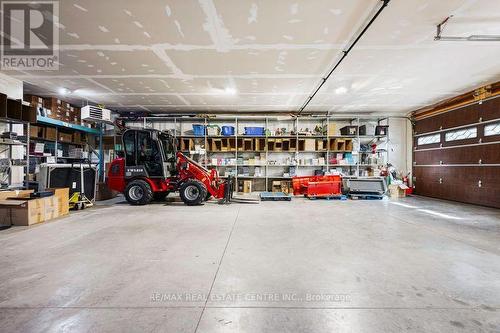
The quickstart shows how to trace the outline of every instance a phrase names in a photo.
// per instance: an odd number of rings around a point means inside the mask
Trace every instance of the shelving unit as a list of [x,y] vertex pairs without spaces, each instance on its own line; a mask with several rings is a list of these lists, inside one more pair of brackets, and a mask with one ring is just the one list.
[[[15,140],[9,140],[0,138],[0,155],[6,152],[8,153],[7,159],[9,159],[11,165],[13,160],[22,161],[22,164],[16,164],[16,166],[23,166],[23,177],[25,181],[28,181],[28,174],[27,170],[29,166],[29,162],[30,158],[28,151],[29,143],[29,135],[20,135],[21,139]],[[23,129],[24,133],[29,133],[30,123],[14,119],[4,118],[0,118],[0,123],[8,125],[8,130],[11,131],[13,130],[13,125],[18,124],[23,125]],[[24,154],[24,159],[13,159],[13,147],[23,147],[24,151],[23,156]],[[12,184],[12,177],[11,170],[9,170],[8,178],[8,182],[9,186],[20,187],[24,184]],[[7,147],[6,149],[3,147]],[[24,140],[22,139],[27,138]]]
[[[347,125],[356,126],[371,124],[373,129],[376,125],[388,124],[388,118],[353,118],[331,117],[231,117],[226,116],[213,118],[161,117],[142,118],[136,122],[125,119],[129,127],[153,128],[170,131],[179,142],[179,150],[189,155],[207,168],[216,168],[222,176],[232,175],[237,179],[265,179],[265,191],[270,188],[269,181],[291,179],[293,175],[312,175],[315,169],[325,172],[337,171],[350,176],[360,176],[367,175],[367,169],[375,169],[386,164],[388,160],[388,137],[384,135],[360,135],[359,129],[355,135],[340,135],[339,128]],[[207,126],[233,126],[236,134],[232,136],[212,135],[194,136],[191,129],[193,124]],[[268,145],[278,138],[295,142],[294,149],[275,151]],[[268,130],[264,136],[244,135],[244,127],[263,127]],[[221,139],[232,140],[233,146],[213,149],[212,144]],[[333,163],[337,153],[345,157],[348,152],[353,162]],[[253,140],[250,149],[238,149],[238,142],[243,139]],[[374,154],[370,151],[360,151],[363,146],[376,142],[379,148]],[[251,159],[256,156],[266,162],[261,164],[243,163],[241,158]],[[301,149],[300,144],[301,140],[314,140],[314,148]],[[256,149],[254,142],[259,139],[264,140],[264,149]],[[345,145],[347,141],[349,146],[339,150],[336,143]],[[277,128],[284,129],[282,136],[274,133]],[[212,158],[223,159],[224,163],[213,163]],[[333,129],[333,124],[338,125],[333,133],[329,133],[328,129]],[[301,135],[307,128],[312,135]],[[317,127],[321,127],[322,132],[312,132]],[[318,142],[322,142],[322,147],[318,150]],[[242,168],[248,168],[248,175],[244,172]],[[318,164],[312,163],[317,159]],[[259,168],[256,173],[254,168]]]
[[[44,147],[44,154],[37,153],[29,155],[33,158],[40,159],[40,162],[47,162],[46,158],[53,158],[53,161],[59,163],[71,163],[75,161],[79,161],[86,160],[90,161],[92,157],[91,153],[97,151],[91,147],[88,138],[83,137],[86,135],[93,135],[100,136],[101,132],[99,129],[91,128],[75,124],[65,122],[47,117],[37,116],[37,126],[41,125],[46,131],[51,130],[50,138],[30,135],[31,141],[36,143],[41,142],[49,144],[49,147]],[[87,153],[88,158],[79,157],[64,155],[64,153],[73,147],[78,147]],[[100,163],[102,154],[97,153],[96,156],[99,160],[99,165],[103,164]],[[64,156],[59,156],[58,151],[62,151]],[[60,140],[63,134],[65,139],[66,140]]]

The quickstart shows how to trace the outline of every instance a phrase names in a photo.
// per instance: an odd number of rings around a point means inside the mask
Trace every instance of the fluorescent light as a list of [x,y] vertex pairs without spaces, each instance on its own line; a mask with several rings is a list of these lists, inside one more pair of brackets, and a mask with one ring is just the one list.
[[338,95],[347,93],[347,88],[343,86],[341,87],[340,87],[336,89],[335,88],[335,93],[338,94]]
[[89,89],[78,89],[74,91],[73,90],[73,94],[80,96],[86,97],[87,96],[93,96],[97,95],[97,92],[93,91]]
[[61,88],[58,89],[58,93],[61,95],[66,95],[70,93],[70,91],[66,88],[61,87]]
[[235,95],[237,92],[235,88],[228,87],[224,89],[224,93],[228,95]]

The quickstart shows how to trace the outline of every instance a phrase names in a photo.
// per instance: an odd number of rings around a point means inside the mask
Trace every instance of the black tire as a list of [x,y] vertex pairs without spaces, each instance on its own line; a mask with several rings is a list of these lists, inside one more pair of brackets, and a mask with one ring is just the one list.
[[187,205],[193,206],[196,205],[201,205],[207,196],[207,190],[203,183],[195,179],[190,179],[181,185],[179,191],[180,196],[182,201]]
[[166,192],[158,192],[154,193],[153,198],[154,201],[165,201],[166,197],[167,197],[169,193],[168,191]]
[[135,205],[145,205],[150,203],[153,198],[153,194],[152,190],[150,186],[146,181],[140,180],[132,180],[126,187],[124,192],[126,199],[130,204]]
[[207,196],[206,194],[205,201],[206,201],[210,200],[212,197],[211,193],[207,191]]

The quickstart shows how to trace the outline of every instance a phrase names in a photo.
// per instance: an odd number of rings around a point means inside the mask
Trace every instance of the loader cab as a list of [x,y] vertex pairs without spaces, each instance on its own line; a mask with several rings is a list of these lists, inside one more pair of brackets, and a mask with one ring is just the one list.
[[124,152],[125,166],[125,178],[143,177],[150,178],[167,178],[172,176],[175,172],[175,148],[173,140],[171,136],[157,130],[146,130],[132,129],[124,132],[122,139]]

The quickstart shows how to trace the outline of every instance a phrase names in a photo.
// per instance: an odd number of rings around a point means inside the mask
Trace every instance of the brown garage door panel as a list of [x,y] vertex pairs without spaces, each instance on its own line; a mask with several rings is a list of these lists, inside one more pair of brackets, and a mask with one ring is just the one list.
[[427,151],[415,151],[415,161],[417,165],[439,165],[441,160],[443,164],[479,164],[480,159],[482,164],[500,164],[500,143],[485,145],[469,146],[447,149],[439,149]]
[[460,126],[479,122],[480,115],[479,107],[477,103],[472,105],[466,106],[455,110],[446,112],[432,117],[423,119],[418,121],[415,125],[415,132],[419,134]]
[[500,180],[498,176],[500,173],[500,167],[451,167],[437,166],[435,167],[416,167],[414,173],[416,178],[415,185],[415,193],[421,195],[469,203],[495,207],[500,208]]
[[480,110],[479,115],[482,119],[484,121],[496,119],[500,117],[500,98],[495,98],[483,102],[480,106]]
[[[485,124],[480,122],[500,119],[500,96],[494,98],[446,112],[427,118],[416,121],[415,130],[417,135],[440,130],[442,148],[427,150],[417,150],[421,149],[431,149],[430,145],[417,147],[418,136],[414,141],[414,145],[417,149],[413,154],[415,165],[413,169],[415,178],[415,193],[427,196],[500,208],[500,155],[500,142],[500,135],[484,137],[484,126],[494,122],[490,122]],[[477,127],[477,136],[471,139],[450,141],[446,142],[444,138],[449,129],[455,127],[467,128],[468,126]]]
[[463,107],[455,111],[446,112],[442,115],[440,120],[442,128],[445,129],[475,123],[479,121],[479,112],[477,103],[472,105]]
[[416,167],[414,170],[415,184],[415,193],[421,195],[441,198],[443,186],[438,182],[441,177],[441,171],[442,167]]
[[430,118],[425,118],[421,120],[418,121],[415,125],[414,130],[416,134],[421,134],[425,133],[439,130],[441,125],[441,122],[436,120],[434,116]]

